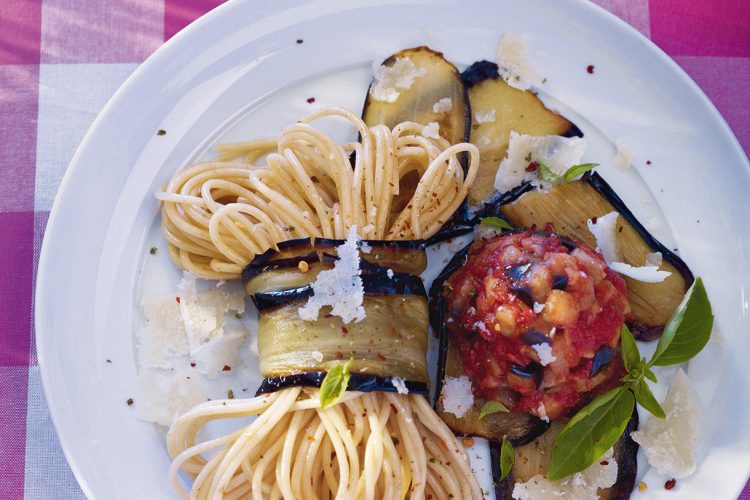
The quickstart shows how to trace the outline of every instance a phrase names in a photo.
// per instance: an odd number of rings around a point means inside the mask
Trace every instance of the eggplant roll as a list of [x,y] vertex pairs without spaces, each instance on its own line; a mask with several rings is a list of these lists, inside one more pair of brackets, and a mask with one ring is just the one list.
[[428,321],[427,295],[419,275],[426,266],[424,243],[416,241],[364,241],[360,250],[360,268],[365,293],[363,303],[366,315],[362,321],[346,324],[338,317],[327,314],[324,307],[316,321],[304,321],[298,311],[313,293],[311,284],[320,272],[333,267],[337,259],[336,248],[344,241],[306,238],[285,242],[254,259],[243,271],[244,286],[259,310],[258,346],[261,372],[266,379],[259,392],[266,392],[291,385],[319,385],[328,369],[352,357],[350,389],[396,391],[391,378],[402,379],[410,391],[425,393],[429,379],[426,361]]
[[579,180],[559,185],[544,191],[533,190],[527,186],[519,189],[490,206],[485,207],[484,215],[495,215],[520,228],[543,228],[551,223],[557,233],[580,241],[592,247],[596,247],[596,241],[588,229],[586,222],[614,211],[620,214],[617,225],[617,243],[622,252],[624,262],[634,266],[643,266],[650,252],[660,252],[664,258],[659,268],[671,273],[664,281],[653,283],[644,282],[625,277],[633,317],[628,322],[637,338],[644,340],[651,340],[659,336],[664,326],[679,304],[693,281],[693,275],[684,261],[654,238],[634,216],[621,199],[599,174],[592,171]]
[[512,130],[522,134],[539,136],[548,135],[560,135],[568,137],[583,136],[579,128],[564,117],[546,108],[534,92],[520,90],[510,86],[499,76],[497,64],[487,61],[479,61],[468,67],[461,75],[468,92],[470,107],[476,115],[494,111],[494,120],[473,123],[469,140],[480,150],[480,164],[478,174],[467,199],[470,205],[476,205],[480,203],[492,193],[497,167],[506,155]]
[[[510,474],[503,480],[499,482],[500,474],[499,458],[500,450],[499,445],[492,445],[492,472],[495,479],[496,498],[504,500],[511,500],[515,484],[527,481],[537,474],[545,475],[549,466],[554,440],[566,424],[562,422],[554,422],[548,431],[529,444],[515,448],[515,462]],[[613,448],[613,457],[617,463],[617,479],[611,487],[599,491],[599,499],[604,500],[612,500],[628,498],[634,486],[637,472],[637,456],[638,444],[631,439],[630,433],[638,428],[638,415],[635,410],[624,432]]]

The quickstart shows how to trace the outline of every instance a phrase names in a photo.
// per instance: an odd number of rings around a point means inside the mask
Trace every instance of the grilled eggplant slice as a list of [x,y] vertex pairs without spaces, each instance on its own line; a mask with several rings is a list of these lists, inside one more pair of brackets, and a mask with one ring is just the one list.
[[[558,421],[553,423],[548,431],[529,444],[515,448],[515,461],[511,472],[503,481],[498,481],[500,474],[499,459],[500,451],[499,446],[493,444],[491,452],[493,476],[496,480],[496,499],[511,500],[514,486],[518,482],[525,482],[538,474],[545,475],[547,470],[551,456],[554,440],[566,423]],[[615,484],[607,489],[598,491],[601,500],[611,500],[628,498],[634,486],[637,472],[637,455],[638,445],[630,437],[630,433],[638,428],[638,414],[635,410],[623,434],[614,446],[614,458],[617,462],[618,472]]]
[[693,281],[693,276],[685,262],[650,235],[601,176],[594,172],[585,175],[582,179],[556,186],[544,191],[519,191],[515,200],[507,198],[487,213],[498,215],[516,227],[533,228],[543,228],[551,222],[555,232],[579,240],[592,247],[596,247],[596,241],[587,228],[587,221],[614,211],[619,212],[617,239],[625,262],[634,266],[643,266],[649,252],[660,252],[664,258],[660,268],[671,273],[663,282],[647,283],[625,277],[633,318],[629,323],[637,338],[648,340],[658,337],[664,326],[679,304]]
[[506,156],[511,131],[529,135],[560,135],[568,137],[583,136],[579,128],[562,116],[546,108],[540,99],[532,91],[523,91],[512,87],[499,77],[497,64],[487,61],[480,61],[473,64],[462,73],[462,79],[468,88],[469,102],[475,115],[495,110],[495,120],[482,123],[472,123],[470,141],[480,150],[480,164],[478,173],[468,197],[469,205],[477,205],[492,193],[498,165]]
[[[479,415],[485,402],[482,398],[475,398],[474,405],[461,419],[443,410],[442,400],[439,396],[434,404],[440,418],[458,435],[482,437],[496,443],[501,442],[503,437],[507,437],[513,444],[518,446],[528,443],[546,431],[550,424],[532,415],[520,412],[498,413],[488,415],[480,420]],[[430,322],[433,330],[439,337],[439,353],[436,389],[435,394],[440,395],[445,377],[458,377],[464,375],[462,361],[456,348],[449,338],[445,323],[446,311],[446,301],[443,295],[444,283],[456,269],[465,263],[470,245],[466,246],[453,257],[446,267],[434,281],[430,290]]]
[[[400,122],[411,121],[426,125],[431,122],[438,122],[441,135],[454,144],[467,141],[469,136],[470,120],[471,115],[465,89],[458,71],[454,65],[446,60],[441,53],[432,50],[425,46],[420,46],[401,51],[391,56],[381,64],[391,66],[400,58],[409,58],[419,70],[426,71],[423,75],[417,78],[408,89],[398,88],[399,96],[393,103],[376,100],[369,91],[366,99],[362,116],[368,126],[384,124],[392,128]],[[443,98],[451,98],[451,110],[446,112],[435,112],[432,107]]]

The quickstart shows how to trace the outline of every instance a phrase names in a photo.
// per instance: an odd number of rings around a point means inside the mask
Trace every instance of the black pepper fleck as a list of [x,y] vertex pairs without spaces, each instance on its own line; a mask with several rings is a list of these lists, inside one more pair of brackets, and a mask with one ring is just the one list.
[[303,39],[297,39],[296,42],[298,44],[302,44],[304,42]]
[[162,129],[160,129],[157,131],[157,135],[160,136],[166,135],[166,131]]
[[132,398],[129,398],[126,402],[128,406],[129,406],[133,405],[134,401]]
[[149,251],[150,254],[152,255],[156,255],[158,251],[158,248],[156,247],[151,247]]

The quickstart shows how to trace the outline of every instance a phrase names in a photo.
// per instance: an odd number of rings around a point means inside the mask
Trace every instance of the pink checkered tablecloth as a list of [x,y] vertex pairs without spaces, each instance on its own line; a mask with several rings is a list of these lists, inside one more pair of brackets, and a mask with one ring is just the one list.
[[[64,458],[51,422],[41,384],[34,344],[33,296],[39,251],[52,202],[68,163],[87,129],[108,99],[141,62],[180,29],[221,2],[217,0],[0,0],[0,226],[3,236],[0,241],[0,500],[84,497]],[[600,4],[635,27],[671,55],[703,89],[728,122],[746,152],[750,151],[750,0],[596,0]],[[750,500],[750,482],[739,498]]]

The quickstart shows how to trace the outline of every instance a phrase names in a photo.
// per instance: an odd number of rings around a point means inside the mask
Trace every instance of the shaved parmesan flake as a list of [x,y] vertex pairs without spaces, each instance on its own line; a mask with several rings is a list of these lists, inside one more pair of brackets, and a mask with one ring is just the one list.
[[488,335],[490,332],[486,325],[481,321],[476,321],[472,326],[477,330]]
[[137,346],[139,363],[142,368],[173,368],[175,359],[188,354],[189,350],[186,331],[182,319],[179,305],[173,297],[145,301],[142,305],[148,325],[136,333],[139,341]]
[[515,131],[511,131],[509,144],[506,158],[502,160],[496,174],[494,186],[498,192],[504,193],[528,181],[537,186],[549,187],[551,183],[541,180],[536,171],[528,172],[527,168],[531,161],[541,161],[554,173],[561,176],[572,166],[581,163],[581,159],[586,151],[586,141],[579,137],[567,138],[553,135],[543,136],[533,136],[521,134]]
[[617,240],[617,219],[619,215],[617,211],[613,211],[597,218],[595,223],[590,218],[587,222],[588,229],[595,238],[597,246],[596,250],[600,252],[608,264],[622,259]]
[[611,449],[599,460],[583,471],[558,481],[550,481],[541,475],[535,475],[527,482],[515,484],[511,497],[517,500],[549,500],[554,499],[597,500],[599,488],[607,488],[613,485],[617,478],[617,464]]
[[238,330],[237,331],[227,332],[220,336],[214,338],[199,347],[193,355],[193,359],[195,363],[195,370],[199,373],[205,375],[210,378],[216,378],[222,373],[225,366],[234,367],[238,366],[240,362],[240,345],[244,342],[247,332]]
[[409,392],[408,388],[406,387],[405,382],[403,378],[396,377],[392,377],[390,381],[391,381],[391,383],[396,389],[399,394],[408,394]]
[[472,391],[472,385],[470,379],[465,375],[460,377],[445,377],[444,384],[441,393],[443,401],[443,408],[445,412],[454,414],[456,417],[461,418],[470,410],[474,403],[474,399]]
[[142,420],[167,426],[171,424],[175,416],[185,412],[194,406],[206,400],[207,395],[203,386],[187,369],[179,371],[171,371],[148,369],[143,369],[139,372],[138,379],[139,390],[135,403],[134,416]]
[[492,122],[496,120],[496,109],[492,109],[486,112],[478,111],[475,114],[475,120],[477,124]]
[[540,364],[543,366],[547,366],[549,364],[553,362],[557,359],[552,353],[552,348],[550,344],[542,342],[531,346],[536,352],[540,360]]
[[324,356],[321,352],[317,351],[312,351],[311,354],[312,359],[318,362],[322,362],[324,358]]
[[546,408],[544,404],[545,403],[540,402],[538,407],[537,410],[540,418],[544,421],[548,423],[550,422],[550,421],[546,413]]
[[332,269],[320,272],[315,280],[311,284],[314,293],[308,300],[306,304],[298,310],[301,318],[306,321],[313,321],[317,319],[321,308],[325,306],[332,306],[331,314],[341,317],[345,324],[361,321],[365,316],[365,311],[363,306],[364,290],[360,267],[360,257],[358,249],[358,239],[355,226],[353,225],[345,242],[336,248],[338,257]]
[[663,419],[651,417],[640,430],[632,432],[630,437],[642,447],[649,463],[660,473],[678,479],[686,477],[694,471],[696,466],[695,447],[695,440],[700,430],[702,419],[701,411],[690,380],[681,368],[673,380],[665,400],[662,405],[667,417]]
[[647,265],[639,267],[635,267],[629,264],[622,262],[613,262],[608,265],[612,270],[635,280],[650,283],[654,283],[663,281],[672,273],[668,271],[660,270],[658,266],[652,265]]
[[619,137],[616,141],[616,147],[617,151],[613,163],[615,167],[621,170],[625,170],[630,168],[634,156],[633,152]]
[[649,265],[654,266],[660,266],[663,260],[663,256],[661,252],[653,252],[646,255],[646,264]]
[[538,314],[542,312],[544,310],[545,306],[545,304],[543,303],[534,302],[533,307],[533,309],[534,313]]
[[441,99],[434,104],[432,109],[434,113],[440,114],[444,113],[448,113],[452,110],[453,106],[452,100],[449,96]]
[[430,122],[429,124],[423,127],[422,131],[422,135],[429,138],[440,139],[439,130],[439,124],[436,122]]
[[389,66],[381,64],[374,68],[374,79],[370,87],[369,92],[372,98],[378,101],[393,103],[399,98],[400,94],[397,89],[401,89],[408,90],[416,79],[426,74],[425,68],[419,68],[407,57],[403,57],[398,59]]
[[511,86],[518,89],[526,90],[543,82],[542,76],[527,62],[526,57],[528,49],[526,39],[523,35],[504,35],[500,40],[497,52],[496,59],[498,70],[502,78]]
[[391,279],[392,279],[394,275],[394,271],[393,270],[389,268],[386,272],[388,278]]
[[210,290],[199,293],[197,289],[196,276],[186,271],[178,287],[180,300],[179,305],[186,332],[191,355],[195,354],[200,347],[214,338],[221,336],[224,330],[224,315],[231,311],[241,314],[245,311],[244,291],[226,292],[219,290]]

